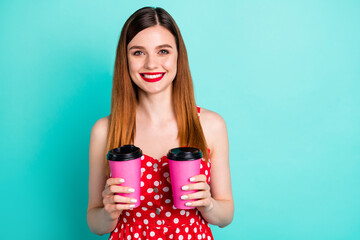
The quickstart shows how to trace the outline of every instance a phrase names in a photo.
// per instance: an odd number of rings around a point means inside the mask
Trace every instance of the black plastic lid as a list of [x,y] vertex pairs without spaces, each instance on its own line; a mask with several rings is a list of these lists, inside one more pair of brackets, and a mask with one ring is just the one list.
[[180,147],[178,148],[174,148],[168,151],[167,158],[171,160],[182,161],[195,160],[200,159],[204,156],[203,155],[200,149],[191,147]]
[[120,147],[112,149],[108,152],[107,156],[107,160],[112,161],[126,161],[135,159],[140,157],[143,155],[141,149],[133,145],[124,145]]

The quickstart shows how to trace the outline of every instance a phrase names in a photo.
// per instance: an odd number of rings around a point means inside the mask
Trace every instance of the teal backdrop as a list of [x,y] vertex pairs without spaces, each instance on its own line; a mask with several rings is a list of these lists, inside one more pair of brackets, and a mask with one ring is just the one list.
[[111,89],[115,52],[121,29],[126,19],[136,10],[145,6],[163,7],[174,17],[183,35],[187,49],[198,105],[219,113],[227,123],[230,145],[230,160],[235,207],[234,221],[225,228],[211,226],[215,239],[280,240],[353,240],[360,239],[360,5],[360,1],[338,0],[264,1],[154,0],[140,1],[108,0],[104,1],[82,0],[75,1],[65,0],[42,1],[2,0],[0,4],[0,94],[1,197],[0,239],[107,239],[108,235],[98,236],[89,231],[86,220],[88,193],[88,152],[91,127],[97,120],[109,114]]

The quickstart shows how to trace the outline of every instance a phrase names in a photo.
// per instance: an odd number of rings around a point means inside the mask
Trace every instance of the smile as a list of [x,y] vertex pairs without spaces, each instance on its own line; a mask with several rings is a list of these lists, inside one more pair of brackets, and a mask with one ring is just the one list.
[[140,73],[140,75],[145,81],[150,82],[156,82],[161,80],[165,74],[166,73],[156,72],[152,73],[148,72],[146,73]]

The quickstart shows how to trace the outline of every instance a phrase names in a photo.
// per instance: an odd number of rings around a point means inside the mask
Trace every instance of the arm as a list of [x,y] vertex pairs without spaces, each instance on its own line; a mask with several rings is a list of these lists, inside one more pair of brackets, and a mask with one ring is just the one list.
[[87,220],[89,228],[94,233],[98,235],[102,235],[110,232],[116,227],[117,221],[106,216],[104,209],[103,203],[102,192],[104,189],[106,179],[105,176],[104,159],[106,155],[107,126],[107,119],[103,118],[95,123],[91,131],[90,143],[89,150],[89,197],[87,215]]
[[229,159],[229,145],[226,124],[222,117],[216,113],[203,109],[202,108],[201,122],[205,135],[211,150],[211,176],[210,187],[206,182],[206,177],[203,175],[194,176],[197,183],[188,185],[190,190],[195,189],[200,190],[196,193],[190,194],[188,195],[189,199],[200,199],[197,201],[193,202],[191,206],[196,206],[201,213],[205,220],[211,224],[216,225],[220,227],[224,227],[228,225],[232,222],[234,213],[234,205],[232,193],[230,172]]
[[94,125],[91,132],[89,152],[89,197],[87,215],[87,222],[89,227],[92,232],[98,235],[109,233],[116,227],[119,217],[123,209],[129,209],[134,206],[130,204],[116,204],[117,202],[124,203],[131,203],[131,199],[113,194],[116,192],[129,192],[127,187],[117,186],[121,181],[123,179],[113,178],[106,179],[104,162],[106,154],[108,120],[106,117],[97,121]]

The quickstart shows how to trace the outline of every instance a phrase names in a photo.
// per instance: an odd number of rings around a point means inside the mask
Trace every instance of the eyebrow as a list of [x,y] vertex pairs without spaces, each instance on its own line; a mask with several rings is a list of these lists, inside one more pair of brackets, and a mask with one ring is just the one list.
[[[173,48],[168,44],[163,44],[161,45],[160,45],[156,47],[157,49],[160,48]],[[134,49],[146,49],[144,47],[140,46],[133,46],[129,48],[129,50]]]

